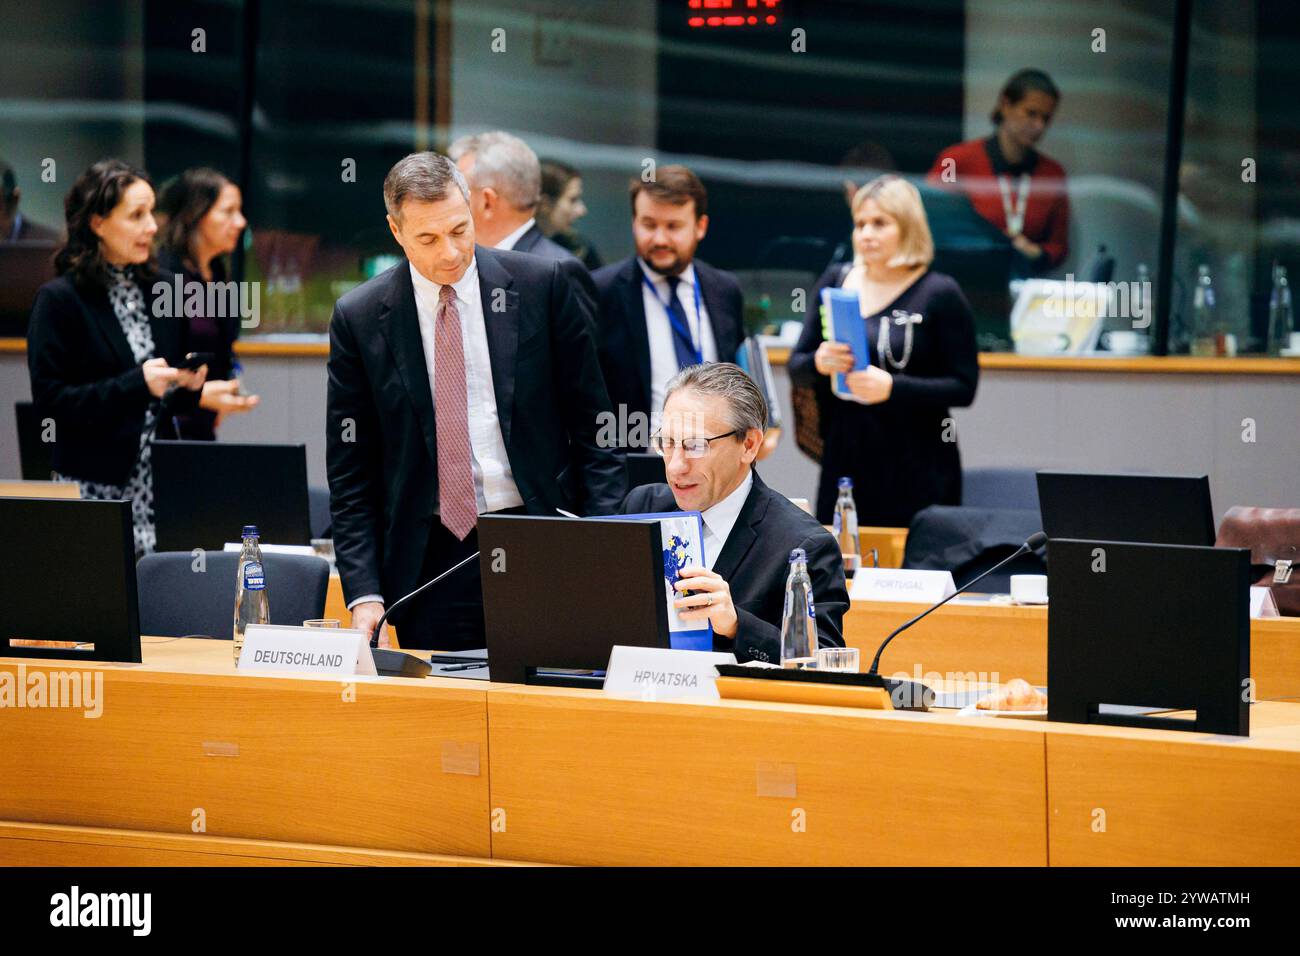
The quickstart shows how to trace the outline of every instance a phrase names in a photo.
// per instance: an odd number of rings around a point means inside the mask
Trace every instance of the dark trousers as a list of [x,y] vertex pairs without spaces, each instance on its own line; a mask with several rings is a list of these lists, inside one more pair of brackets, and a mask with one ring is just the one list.
[[[390,619],[398,630],[398,638],[403,648],[453,651],[486,648],[486,641],[480,568],[477,559],[455,572],[404,606]],[[435,516],[417,586],[431,580],[479,549],[477,527],[460,542]],[[527,509],[520,507],[497,512],[503,514],[525,514]]]

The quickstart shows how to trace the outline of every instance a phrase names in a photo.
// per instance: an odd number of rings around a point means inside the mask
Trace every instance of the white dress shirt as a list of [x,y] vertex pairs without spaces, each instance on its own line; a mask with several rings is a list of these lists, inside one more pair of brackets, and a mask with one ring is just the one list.
[[745,478],[733,492],[701,513],[704,525],[704,536],[703,541],[706,558],[706,565],[711,571],[719,555],[723,549],[736,522],[753,485],[753,471],[748,470]]
[[[472,468],[478,513],[486,513],[523,505],[523,500],[514,481],[499,423],[476,260],[472,261],[462,278],[453,284],[460,318],[468,405],[468,428],[472,454]],[[437,307],[442,286],[425,278],[411,265],[410,270],[415,296],[421,340],[429,378],[430,394],[434,394],[436,367],[435,327]],[[348,603],[349,610],[359,603],[385,600],[381,595],[367,593]]]
[[[667,278],[647,266],[645,262],[638,258],[638,264],[655,289],[653,294],[645,283],[641,284],[648,336],[651,372],[651,413],[653,426],[657,427],[664,403],[667,384],[679,370],[671,325],[664,304],[669,295]],[[717,346],[701,293],[698,315],[696,311],[695,288],[696,274],[692,263],[679,276],[680,281],[676,290],[694,340],[706,363],[719,361]]]
[[512,250],[521,237],[532,228],[536,221],[535,217],[529,219],[517,229],[504,238],[494,246],[495,249],[508,251]]

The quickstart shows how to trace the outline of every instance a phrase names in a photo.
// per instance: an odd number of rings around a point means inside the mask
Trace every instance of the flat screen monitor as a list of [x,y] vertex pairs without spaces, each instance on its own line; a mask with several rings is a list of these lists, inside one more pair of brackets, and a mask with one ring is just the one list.
[[1056,471],[1038,471],[1037,478],[1043,531],[1052,539],[1064,538],[1212,547],[1216,539],[1208,476],[1072,473]]
[[628,485],[629,489],[649,484],[662,483],[666,482],[665,462],[663,457],[655,453],[630,452],[626,455],[628,470]]
[[131,508],[130,502],[69,499],[0,497],[0,522],[13,546],[0,572],[0,657],[16,657],[141,662],[140,635]]
[[1048,667],[1048,720],[1081,723],[1099,723],[1248,736],[1250,691],[1249,550],[1058,538],[1049,540]]
[[264,444],[191,441],[154,441],[152,457],[158,551],[221,550],[226,542],[238,542],[243,525],[257,525],[262,543],[309,546],[311,539],[305,446],[301,444]]
[[[535,683],[537,671],[545,669],[600,669],[606,667],[613,645],[669,647],[661,528],[658,521],[579,519],[488,514],[479,517],[480,558],[490,679],[495,682]],[[599,584],[593,589],[581,583],[587,569],[599,569]]]

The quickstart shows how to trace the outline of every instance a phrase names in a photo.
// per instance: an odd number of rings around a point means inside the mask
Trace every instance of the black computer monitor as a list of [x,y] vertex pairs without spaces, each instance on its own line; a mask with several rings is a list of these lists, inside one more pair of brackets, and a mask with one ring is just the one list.
[[[141,655],[131,503],[127,501],[0,497],[0,523],[11,543],[11,555],[0,574],[0,657],[15,657],[140,662]],[[15,640],[62,642],[64,647],[31,647],[11,644]]]
[[662,539],[659,522],[500,515],[481,515],[478,522],[480,558],[490,679],[495,682],[536,683],[538,669],[600,669],[606,667],[613,645],[669,647]]
[[626,456],[628,471],[628,485],[630,489],[649,484],[662,483],[666,482],[665,462],[662,456],[655,453],[628,452]]
[[1201,546],[1212,546],[1216,540],[1208,477],[1130,474],[1097,474],[1039,471],[1037,477],[1043,531],[1052,539],[1065,538]]
[[157,551],[221,550],[226,542],[239,541],[243,525],[257,525],[262,543],[308,546],[311,540],[305,445],[299,444],[263,444],[192,441],[154,441],[152,453]]
[[[1250,550],[1057,538],[1049,541],[1048,665],[1049,721],[1099,723],[1248,736],[1249,729],[1250,624],[1249,620]],[[1195,711],[1194,719],[1158,713],[1162,711]]]

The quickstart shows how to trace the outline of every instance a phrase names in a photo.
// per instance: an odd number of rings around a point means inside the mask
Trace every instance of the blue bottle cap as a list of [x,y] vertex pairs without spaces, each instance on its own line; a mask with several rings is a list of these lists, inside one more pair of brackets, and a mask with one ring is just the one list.
[[838,487],[841,489],[847,488],[851,489],[853,486],[852,478],[848,477],[841,477],[838,481]]
[[796,548],[791,551],[789,559],[789,563],[806,562],[806,551],[801,548]]
[[258,537],[259,533],[257,527],[254,525],[244,525],[242,531],[242,537]]

